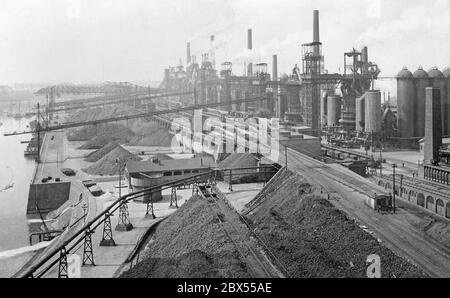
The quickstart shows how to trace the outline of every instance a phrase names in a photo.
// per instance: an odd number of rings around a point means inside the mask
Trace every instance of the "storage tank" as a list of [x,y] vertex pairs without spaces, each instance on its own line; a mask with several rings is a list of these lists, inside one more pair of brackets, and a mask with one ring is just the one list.
[[416,121],[414,121],[415,125],[414,130],[415,131],[414,136],[419,137],[423,137],[425,134],[425,88],[430,86],[429,77],[426,71],[425,72],[421,66],[413,74],[414,78],[415,88],[415,117]]
[[442,72],[436,67],[429,70],[428,74],[430,81],[430,85],[431,87],[440,89],[441,99],[441,113],[442,131],[444,135],[450,134],[450,126],[449,128],[450,121],[450,117],[449,113],[450,109],[449,105],[447,103],[447,99],[445,94],[447,94],[446,87],[446,81]]
[[[397,78],[397,121],[398,135],[403,138],[414,137],[414,123],[416,122],[415,115],[415,93],[414,78],[412,73],[405,67],[398,73]],[[367,107],[367,100],[366,105]]]
[[328,92],[326,91],[322,91],[321,102],[321,124],[322,128],[323,128],[327,126],[327,104]]
[[356,131],[364,131],[365,129],[365,96],[363,96],[361,97],[356,99],[356,115],[355,119],[356,123]]
[[365,132],[372,132],[377,133],[381,132],[381,92],[378,90],[374,90],[372,91],[367,91],[365,94],[365,98],[364,102],[365,108]]
[[338,96],[331,95],[327,97],[327,125],[330,126],[334,126],[339,124],[339,120],[341,115],[341,98]]

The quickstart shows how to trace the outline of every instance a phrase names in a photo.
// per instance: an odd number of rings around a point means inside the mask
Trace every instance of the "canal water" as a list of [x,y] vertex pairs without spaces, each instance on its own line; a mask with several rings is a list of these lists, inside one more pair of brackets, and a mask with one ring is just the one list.
[[[25,158],[24,154],[27,144],[21,144],[21,141],[30,141],[31,135],[27,135],[11,136],[5,137],[3,133],[26,130],[27,126],[31,119],[23,118],[19,120],[4,116],[0,116],[0,121],[2,124],[0,127],[0,225],[0,252],[30,245],[29,244],[29,236],[26,213],[28,194],[30,182],[35,168],[35,161],[29,158]],[[4,190],[6,186],[11,184],[14,187]]]

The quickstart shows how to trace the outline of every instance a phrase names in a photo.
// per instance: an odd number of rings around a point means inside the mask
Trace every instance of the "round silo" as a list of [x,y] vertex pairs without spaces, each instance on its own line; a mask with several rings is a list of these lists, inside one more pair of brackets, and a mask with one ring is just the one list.
[[326,127],[327,125],[327,101],[328,93],[327,91],[323,91],[322,93],[321,100],[321,124],[322,128]]
[[425,72],[421,66],[413,74],[414,78],[415,88],[415,108],[416,106],[415,113],[415,131],[414,136],[423,137],[425,133],[425,88],[430,86],[429,77],[426,71]]
[[405,138],[410,137],[414,137],[414,124],[415,104],[414,106],[415,98],[415,91],[413,74],[405,67],[398,73],[397,78],[397,121],[398,135]]
[[365,132],[372,132],[377,133],[381,132],[381,92],[378,90],[371,91],[367,91],[365,95]]
[[429,70],[428,75],[430,79],[431,86],[434,88],[439,88],[441,96],[441,111],[442,127],[442,131],[444,135],[448,135],[450,132],[450,126],[449,128],[450,121],[450,117],[449,112],[450,108],[447,103],[446,94],[447,94],[446,87],[446,81],[442,72],[436,67]]
[[365,129],[365,96],[363,96],[361,97],[356,99],[356,109],[355,107],[356,113],[355,117],[356,125],[356,131],[364,131]]
[[334,126],[339,124],[339,120],[341,115],[341,99],[339,96],[329,95],[327,99],[327,125],[330,126]]

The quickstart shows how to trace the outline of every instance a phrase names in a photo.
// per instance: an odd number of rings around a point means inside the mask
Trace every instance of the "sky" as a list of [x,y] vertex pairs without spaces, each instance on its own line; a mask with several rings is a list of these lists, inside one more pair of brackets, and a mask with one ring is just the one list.
[[[191,42],[192,53],[201,61],[201,53],[210,51],[209,35],[215,35],[214,47],[217,65],[225,61],[232,61],[234,73],[242,75],[244,62],[266,62],[271,70],[272,54],[278,54],[279,73],[288,73],[301,59],[301,43],[312,42],[312,10],[320,9],[320,33],[325,59],[325,67],[330,72],[337,72],[343,68],[343,52],[368,45],[369,51],[369,60],[377,63],[385,76],[392,76],[406,66],[412,71],[421,65],[426,69],[436,66],[442,69],[450,66],[450,0],[444,0],[187,0],[0,0],[0,84],[52,82],[93,83],[108,81],[148,82],[162,80],[164,67],[179,65],[180,58],[185,65],[186,55],[186,42]],[[247,29],[253,29],[253,52],[246,50]]]

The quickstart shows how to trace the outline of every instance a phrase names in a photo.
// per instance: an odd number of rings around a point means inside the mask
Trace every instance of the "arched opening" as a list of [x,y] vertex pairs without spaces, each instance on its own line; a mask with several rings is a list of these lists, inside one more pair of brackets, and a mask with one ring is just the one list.
[[411,201],[414,197],[414,191],[412,190],[410,190],[408,196],[408,201]]
[[429,196],[428,196],[426,200],[426,207],[429,211],[430,210],[434,211],[434,201],[433,197]]
[[380,181],[379,179],[378,186],[384,187],[384,183],[381,179]]
[[420,207],[425,207],[425,196],[421,193],[419,193],[417,197],[417,205],[422,206]]
[[439,199],[437,199],[435,205],[435,211],[438,215],[445,216],[444,204],[443,200]]
[[447,203],[446,206],[446,218],[450,218],[450,203]]
[[405,196],[407,193],[406,189],[403,187],[401,189],[401,197],[405,197]]
[[391,185],[388,183],[385,184],[385,189],[391,190],[389,189],[391,189]]

